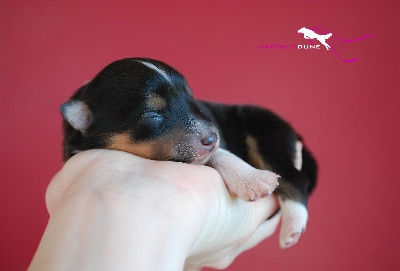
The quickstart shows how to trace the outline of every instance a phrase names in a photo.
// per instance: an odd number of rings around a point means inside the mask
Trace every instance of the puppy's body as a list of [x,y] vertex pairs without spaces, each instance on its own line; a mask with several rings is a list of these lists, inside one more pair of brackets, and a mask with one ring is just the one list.
[[[289,124],[272,112],[262,108],[254,106],[225,105],[202,102],[206,107],[210,109],[214,118],[215,123],[217,123],[223,143],[222,147],[228,150],[254,167],[259,169],[268,170],[278,173],[283,179],[278,190],[281,197],[296,200],[306,205],[308,196],[314,188],[316,183],[316,164],[310,153],[306,147],[302,147],[302,152],[303,166],[301,170],[296,169],[294,162],[296,158],[296,143],[302,139],[299,136]],[[286,185],[286,180],[290,180],[290,185]],[[301,189],[301,193],[296,192]]]
[[301,139],[288,123],[270,111],[253,106],[224,105],[195,100],[183,76],[174,69],[164,63],[150,59],[132,58],[114,62],[101,71],[91,82],[81,88],[72,96],[70,101],[62,105],[60,109],[65,119],[64,126],[64,160],[81,151],[96,148],[105,148],[126,151],[149,159],[174,161],[199,164],[206,164],[216,169],[223,177],[231,193],[247,200],[255,200],[270,194],[277,187],[277,176],[270,171],[278,173],[281,177],[280,184],[276,191],[279,196],[282,212],[281,247],[288,247],[296,243],[305,228],[308,214],[306,208],[308,196],[316,185],[316,164],[309,151],[302,146]]

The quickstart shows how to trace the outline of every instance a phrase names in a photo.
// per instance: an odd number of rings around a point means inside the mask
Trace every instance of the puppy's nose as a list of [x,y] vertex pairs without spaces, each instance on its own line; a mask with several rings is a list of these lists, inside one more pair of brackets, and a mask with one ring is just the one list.
[[218,137],[216,133],[212,133],[212,134],[205,136],[201,139],[201,142],[204,146],[213,147],[211,148],[215,147],[216,144],[218,140]]

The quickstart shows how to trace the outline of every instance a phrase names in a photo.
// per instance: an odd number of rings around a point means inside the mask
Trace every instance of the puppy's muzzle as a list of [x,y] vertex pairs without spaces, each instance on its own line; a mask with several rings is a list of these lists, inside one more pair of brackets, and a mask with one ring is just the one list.
[[204,136],[201,140],[202,145],[206,148],[211,152],[214,150],[217,145],[218,139],[218,135],[214,132],[213,132],[209,135]]
[[218,148],[219,144],[219,139],[217,133],[213,132],[210,133],[202,136],[198,142],[198,143],[193,146],[194,151],[196,154],[194,158],[190,163],[195,164],[205,164],[209,159],[212,153]]

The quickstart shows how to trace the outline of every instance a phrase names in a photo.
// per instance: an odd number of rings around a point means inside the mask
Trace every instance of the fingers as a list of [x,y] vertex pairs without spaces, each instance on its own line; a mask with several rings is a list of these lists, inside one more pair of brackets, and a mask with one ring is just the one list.
[[250,249],[257,245],[262,241],[271,236],[276,230],[278,225],[281,218],[281,214],[279,212],[278,214],[274,216],[270,219],[266,220],[262,223],[260,225],[249,239],[242,245],[240,253]]
[[228,267],[235,259],[239,255],[245,251],[250,249],[257,245],[264,240],[272,235],[275,231],[280,221],[281,216],[279,213],[272,218],[263,222],[259,226],[249,238],[245,241],[237,245],[233,244],[210,255],[206,265],[213,268],[220,269],[224,269]]
[[248,205],[245,206],[251,210],[246,211],[249,212],[253,211],[257,212],[254,215],[257,220],[256,221],[257,225],[263,223],[275,213],[278,209],[280,205],[279,206],[279,201],[276,195],[273,194],[269,196],[260,200],[253,202],[252,202]]

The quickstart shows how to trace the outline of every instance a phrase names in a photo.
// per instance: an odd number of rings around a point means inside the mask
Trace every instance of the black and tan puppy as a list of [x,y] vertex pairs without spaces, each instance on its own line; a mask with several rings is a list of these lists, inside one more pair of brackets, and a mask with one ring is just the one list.
[[[61,105],[60,110],[64,118],[64,160],[81,151],[96,148],[104,148],[125,151],[146,158],[208,165],[216,169],[224,179],[231,194],[247,200],[255,200],[267,196],[275,190],[279,197],[282,214],[282,227],[280,237],[280,244],[283,249],[297,242],[306,225],[308,214],[306,207],[309,195],[315,186],[317,169],[315,161],[303,145],[300,137],[289,124],[270,111],[254,106],[241,106],[216,104],[195,100],[190,89],[183,76],[176,70],[162,62],[141,58],[128,58],[111,63],[90,82],[79,89],[68,102]],[[277,189],[278,173],[281,177],[280,184]]]

